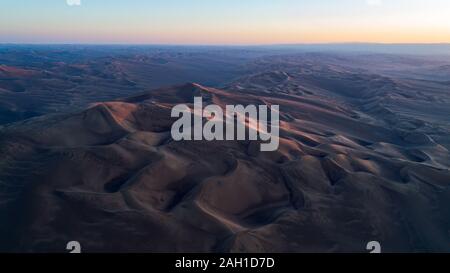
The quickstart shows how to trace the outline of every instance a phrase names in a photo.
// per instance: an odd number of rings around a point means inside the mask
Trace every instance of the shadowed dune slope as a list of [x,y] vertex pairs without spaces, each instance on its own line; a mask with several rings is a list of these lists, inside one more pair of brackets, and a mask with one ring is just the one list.
[[[394,252],[407,251],[450,251],[450,163],[448,150],[426,132],[409,130],[375,121],[377,116],[369,111],[363,116],[361,110],[327,95],[290,92],[258,92],[235,87],[225,91],[196,84],[187,84],[151,91],[116,101],[96,104],[80,113],[40,117],[12,124],[2,129],[0,136],[0,251],[39,252],[64,251],[67,241],[78,240],[85,251],[146,252],[363,252],[368,241],[381,241],[384,251]],[[250,141],[172,141],[170,131],[173,120],[170,116],[171,106],[181,103],[192,104],[194,96],[202,96],[205,102],[219,104],[279,104],[281,113],[280,146],[276,152],[259,153],[259,143]],[[278,72],[265,77],[265,84],[292,82],[288,73]]]

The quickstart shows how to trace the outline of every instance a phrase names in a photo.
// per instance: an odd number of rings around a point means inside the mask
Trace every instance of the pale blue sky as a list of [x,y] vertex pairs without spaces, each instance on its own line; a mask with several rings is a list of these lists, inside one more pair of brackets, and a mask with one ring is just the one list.
[[69,6],[65,0],[0,0],[0,42],[27,43],[141,43],[186,44],[251,44],[341,42],[408,42],[419,43],[450,42],[450,1],[446,0],[265,0],[81,0],[81,6]]

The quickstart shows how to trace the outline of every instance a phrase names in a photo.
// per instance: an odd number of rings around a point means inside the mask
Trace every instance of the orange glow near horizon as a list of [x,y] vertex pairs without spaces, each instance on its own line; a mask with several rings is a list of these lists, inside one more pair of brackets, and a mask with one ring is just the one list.
[[159,44],[284,44],[307,43],[343,43],[350,42],[373,43],[450,43],[450,0],[325,0],[312,2],[303,0],[247,0],[243,1],[233,0],[168,0],[164,1],[118,0],[110,0],[106,6],[103,0],[83,0],[82,5],[75,7],[66,6],[65,1],[47,0],[33,1],[13,0],[5,2],[4,6],[11,6],[0,10],[0,42],[49,43],[110,43]]

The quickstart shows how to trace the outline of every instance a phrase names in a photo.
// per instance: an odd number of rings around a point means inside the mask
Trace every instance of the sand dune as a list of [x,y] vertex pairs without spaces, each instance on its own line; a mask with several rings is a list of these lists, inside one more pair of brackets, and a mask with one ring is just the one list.
[[[198,84],[186,84],[147,92],[115,101],[95,104],[80,113],[42,117],[13,124],[2,129],[0,144],[2,155],[0,163],[0,240],[1,251],[63,251],[67,241],[78,240],[88,251],[231,252],[307,252],[364,252],[366,242],[374,240],[382,242],[385,251],[450,251],[448,212],[449,204],[450,163],[448,150],[426,130],[409,130],[387,126],[375,120],[379,114],[344,104],[341,99],[302,92],[266,92],[258,94],[250,89],[233,88],[229,90],[205,87]],[[254,142],[242,141],[217,142],[197,141],[173,142],[169,133],[171,125],[170,108],[177,103],[193,103],[193,96],[201,96],[207,101],[219,104],[254,103],[279,104],[282,114],[280,149],[276,152],[260,153]],[[294,81],[285,73],[276,72],[266,79],[268,83]],[[331,92],[329,87],[323,86],[315,89]]]
[[[3,50],[0,54],[0,228],[0,252],[64,252],[68,241],[78,240],[86,252],[365,252],[367,241],[380,241],[384,252],[450,252],[450,152],[450,133],[449,58],[445,57],[369,54],[308,53],[272,49],[130,48],[72,48],[68,46],[60,50],[23,48]],[[191,106],[196,96],[202,96],[204,104],[251,104],[280,105],[280,148],[274,152],[260,152],[258,141],[173,141],[169,130],[175,120],[170,117],[172,106],[182,103]]]

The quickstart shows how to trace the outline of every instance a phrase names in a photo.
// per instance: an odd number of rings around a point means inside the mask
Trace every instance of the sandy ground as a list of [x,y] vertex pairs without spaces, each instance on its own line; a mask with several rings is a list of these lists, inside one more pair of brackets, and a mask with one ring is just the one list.
[[[351,70],[354,66],[336,65],[330,61],[319,67],[314,55],[299,69],[291,57],[261,60],[248,66],[255,73],[246,75],[221,89],[194,84],[186,84],[148,91],[126,98],[95,104],[81,112],[56,115],[46,115],[10,124],[0,130],[0,250],[19,252],[64,252],[67,241],[79,241],[86,252],[366,252],[367,241],[380,241],[385,252],[450,252],[450,150],[449,132],[450,92],[446,83],[415,78],[388,78],[385,69],[364,72]],[[274,152],[259,152],[259,143],[252,141],[172,141],[169,131],[174,120],[170,118],[171,107],[180,103],[192,104],[195,95],[218,105],[235,104],[280,104],[281,119],[280,148]]]

